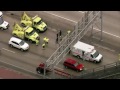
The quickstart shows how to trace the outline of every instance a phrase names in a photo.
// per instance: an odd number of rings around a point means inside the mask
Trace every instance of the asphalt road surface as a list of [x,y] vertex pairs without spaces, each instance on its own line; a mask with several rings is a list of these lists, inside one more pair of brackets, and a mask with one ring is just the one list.
[[[8,63],[16,66],[22,69],[24,69],[31,72],[36,73],[35,68],[40,64],[38,63],[43,62],[47,60],[51,55],[58,47],[58,46],[55,42],[55,41],[57,30],[61,29],[65,31],[69,29],[71,30],[73,29],[75,24],[79,21],[84,14],[84,12],[72,11],[71,12],[65,11],[64,12],[58,11],[55,12],[51,11],[36,11],[32,13],[28,12],[31,16],[35,16],[33,15],[37,14],[42,17],[45,22],[47,22],[49,28],[48,29],[45,33],[41,33],[40,35],[41,39],[41,43],[39,46],[34,45],[29,43],[30,45],[30,50],[27,52],[22,52],[14,48],[12,48],[8,46],[8,42],[11,36],[12,28],[12,26],[14,23],[15,22],[19,23],[20,21],[20,16],[21,12],[15,14],[19,14],[17,15],[19,16],[11,15],[8,13],[4,13],[4,19],[10,23],[10,27],[9,30],[5,31],[0,31],[0,47],[2,51],[2,55],[0,57],[0,61]],[[95,64],[90,62],[79,60],[71,55],[68,55],[66,58],[70,57],[84,64],[86,70],[87,69],[98,67],[101,65],[103,65],[108,64],[113,62],[118,61],[118,54],[120,50],[120,30],[119,22],[120,24],[120,13],[119,11],[115,11],[113,12],[103,12],[103,40],[101,41],[98,40],[100,34],[96,34],[94,38],[90,39],[92,38],[89,37],[90,35],[89,31],[86,36],[82,38],[81,42],[82,41],[94,45],[98,51],[102,54],[104,58],[103,60],[104,61],[99,64]],[[55,67],[59,68],[64,71],[70,73],[74,75],[79,75],[80,73],[67,69],[66,70],[63,66],[63,61],[62,61]],[[42,48],[41,46],[43,37],[44,37],[46,36],[50,39],[48,47],[46,47],[46,50],[42,50]],[[94,28],[94,32],[99,31]],[[92,43],[91,41],[92,39]]]
[[35,78],[29,75],[26,75],[22,73],[9,68],[3,67],[5,66],[0,66],[0,79],[35,79]]

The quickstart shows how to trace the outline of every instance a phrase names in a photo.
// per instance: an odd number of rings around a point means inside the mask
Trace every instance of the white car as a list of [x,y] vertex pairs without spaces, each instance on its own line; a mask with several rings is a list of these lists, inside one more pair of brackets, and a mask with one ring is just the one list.
[[29,45],[27,43],[20,39],[15,37],[13,37],[9,40],[9,44],[12,48],[13,47],[20,49],[21,51],[25,51],[29,49]]
[[3,15],[3,14],[0,10],[0,17],[4,16]]
[[0,29],[5,30],[9,28],[9,23],[8,22],[3,20],[3,14],[0,10]]

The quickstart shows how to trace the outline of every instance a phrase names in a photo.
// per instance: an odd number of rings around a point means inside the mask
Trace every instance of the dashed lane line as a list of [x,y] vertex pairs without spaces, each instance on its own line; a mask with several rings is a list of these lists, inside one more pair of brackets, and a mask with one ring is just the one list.
[[9,50],[5,48],[2,48],[2,49],[12,53],[16,53],[13,51]]

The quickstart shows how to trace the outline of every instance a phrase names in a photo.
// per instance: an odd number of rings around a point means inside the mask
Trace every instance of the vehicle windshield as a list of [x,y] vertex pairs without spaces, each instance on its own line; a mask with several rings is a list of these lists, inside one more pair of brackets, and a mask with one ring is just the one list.
[[21,46],[24,45],[25,42],[23,41],[22,41],[19,43]]
[[28,34],[29,36],[33,35],[35,32],[35,30],[33,30],[29,33]]
[[97,50],[93,55],[94,59],[95,58],[99,55],[99,52]]
[[0,24],[2,24],[4,22],[2,17],[0,17]]
[[75,67],[79,65],[78,64],[77,61],[74,65]]
[[35,23],[38,25],[39,25],[43,22],[42,21],[42,20],[39,21]]

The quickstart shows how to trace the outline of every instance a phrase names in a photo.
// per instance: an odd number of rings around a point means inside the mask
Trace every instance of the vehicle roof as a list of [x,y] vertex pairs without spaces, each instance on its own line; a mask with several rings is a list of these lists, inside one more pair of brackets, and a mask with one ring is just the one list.
[[15,42],[20,43],[22,40],[18,38],[14,37],[13,37],[9,40],[12,41],[17,41]]
[[78,41],[73,47],[84,51],[87,52],[92,52],[90,51],[94,50],[94,46],[88,44]]
[[64,61],[72,64],[76,64],[74,63],[78,62],[72,59],[68,58]]
[[34,29],[33,28],[28,26],[28,27],[25,28],[26,32],[30,32]]
[[3,14],[0,10],[0,18]]
[[36,19],[35,17],[33,21],[36,22],[40,21],[42,19],[40,17],[36,17]]

